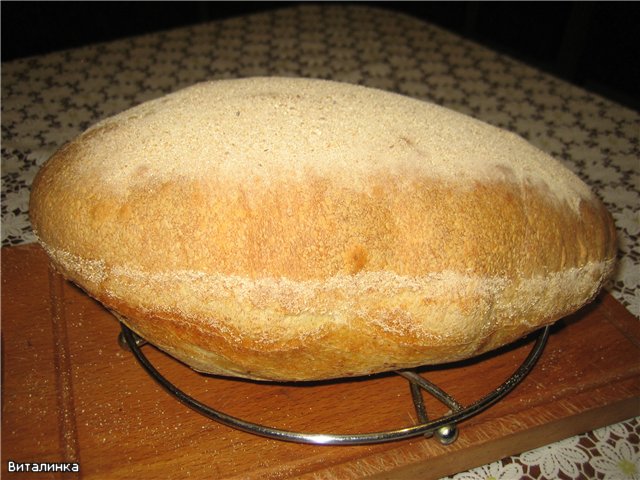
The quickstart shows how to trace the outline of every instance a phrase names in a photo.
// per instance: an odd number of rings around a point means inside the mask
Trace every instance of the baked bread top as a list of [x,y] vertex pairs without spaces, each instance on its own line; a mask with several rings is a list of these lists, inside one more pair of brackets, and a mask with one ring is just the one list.
[[[154,343],[202,371],[269,379],[309,379],[352,375],[463,358],[491,349],[576,310],[594,296],[612,270],[615,253],[615,232],[610,215],[585,184],[557,161],[517,136],[442,107],[379,90],[329,81],[287,78],[254,78],[203,83],[136,107],[98,123],[52,156],[33,183],[30,213],[35,232],[58,268]],[[361,358],[351,352],[355,347],[366,349]],[[278,366],[278,357],[295,365]]]

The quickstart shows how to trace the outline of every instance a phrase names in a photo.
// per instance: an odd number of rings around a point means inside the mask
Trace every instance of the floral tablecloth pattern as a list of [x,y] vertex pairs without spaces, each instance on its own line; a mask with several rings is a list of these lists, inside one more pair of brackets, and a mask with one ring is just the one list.
[[[637,317],[640,313],[640,114],[423,21],[397,13],[361,5],[307,4],[271,11],[2,63],[2,246],[13,245],[35,241],[28,219],[28,201],[31,182],[42,163],[59,147],[97,121],[132,106],[201,81],[252,76],[299,76],[332,79],[389,90],[440,104],[517,133],[561,161],[585,181],[602,198],[615,220],[619,237],[619,265],[607,290]],[[455,475],[453,479],[640,478],[640,421],[633,419]]]

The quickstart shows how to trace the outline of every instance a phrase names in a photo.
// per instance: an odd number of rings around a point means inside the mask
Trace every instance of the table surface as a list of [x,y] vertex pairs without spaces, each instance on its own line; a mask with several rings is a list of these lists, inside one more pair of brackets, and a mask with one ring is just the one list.
[[[2,246],[34,242],[27,214],[30,184],[41,165],[56,149],[97,121],[139,103],[205,80],[269,75],[325,78],[375,87],[434,102],[517,133],[555,157],[585,181],[600,196],[615,219],[619,240],[619,263],[607,290],[637,318],[640,314],[640,144],[640,114],[428,23],[411,17],[366,6],[325,4],[288,7],[275,11],[209,23],[2,63]],[[455,479],[496,478],[637,478],[640,474],[640,421],[636,418],[455,475]]]

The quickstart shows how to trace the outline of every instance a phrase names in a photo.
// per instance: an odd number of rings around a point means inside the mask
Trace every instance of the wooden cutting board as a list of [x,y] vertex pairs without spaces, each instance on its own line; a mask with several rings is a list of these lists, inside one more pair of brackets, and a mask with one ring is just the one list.
[[[533,372],[507,397],[487,411],[461,424],[459,440],[445,447],[433,439],[419,438],[372,446],[323,446],[301,445],[262,438],[228,428],[202,416],[173,399],[143,371],[131,354],[117,346],[118,322],[94,301],[51,270],[41,248],[31,245],[2,249],[2,472],[7,473],[7,462],[79,462],[79,472],[38,474],[38,478],[122,479],[127,478],[231,478],[266,479],[285,478],[346,479],[370,476],[377,478],[437,478],[640,414],[640,323],[609,295],[602,295],[591,305],[555,326],[543,355]],[[149,345],[143,350],[161,372],[190,394],[213,407],[248,420],[281,428],[327,433],[371,432],[412,425],[416,417],[407,382],[393,373],[361,379],[309,384],[271,384],[198,375]],[[444,388],[466,406],[496,387],[517,368],[532,346],[531,339],[472,361],[440,368],[422,368],[420,374]],[[427,407],[434,415],[443,414],[444,407],[426,396]],[[33,473],[13,474],[17,478],[33,478]]]

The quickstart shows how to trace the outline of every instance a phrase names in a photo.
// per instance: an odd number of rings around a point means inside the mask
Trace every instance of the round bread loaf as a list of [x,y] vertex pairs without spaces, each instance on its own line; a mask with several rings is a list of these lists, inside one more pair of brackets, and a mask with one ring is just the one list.
[[59,150],[44,166],[33,183],[30,211],[34,231],[58,270],[111,310],[142,337],[201,372],[268,380],[307,380],[351,376],[464,359],[501,346],[573,312],[592,299],[612,270],[616,251],[614,224],[604,206],[574,174],[520,137],[442,107],[379,90],[328,81],[285,78],[252,78],[202,83],[136,107],[102,121]]

